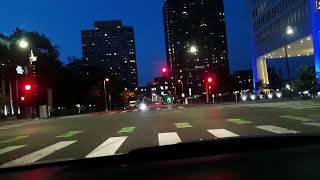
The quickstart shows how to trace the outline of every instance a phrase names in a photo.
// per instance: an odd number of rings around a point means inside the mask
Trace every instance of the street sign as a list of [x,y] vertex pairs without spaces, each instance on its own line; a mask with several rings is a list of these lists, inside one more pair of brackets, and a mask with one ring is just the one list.
[[17,74],[23,75],[24,74],[24,70],[22,66],[17,66],[16,69]]

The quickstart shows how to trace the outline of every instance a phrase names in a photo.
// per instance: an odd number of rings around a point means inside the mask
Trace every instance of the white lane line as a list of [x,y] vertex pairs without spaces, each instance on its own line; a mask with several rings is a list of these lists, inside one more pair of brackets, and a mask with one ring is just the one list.
[[309,125],[313,126],[320,127],[320,122],[311,122],[309,123],[302,123],[305,125]]
[[0,155],[8,152],[13,151],[20,148],[27,146],[25,145],[22,145],[18,146],[11,146],[4,148],[0,149]]
[[133,112],[137,112],[139,110],[136,109],[134,110],[133,111]]
[[129,111],[122,111],[119,113],[127,113]]
[[15,166],[19,166],[31,164],[53,153],[76,142],[77,141],[62,141],[57,143],[42,149],[29,154],[17,159],[1,165],[0,168],[11,167]]
[[100,157],[105,156],[110,156],[115,154],[116,152],[124,142],[127,138],[127,136],[122,136],[124,137],[112,137],[110,138],[100,145],[86,156],[86,158]]
[[303,117],[293,116],[280,116],[280,118],[284,118],[289,119],[303,121],[311,121],[311,119]]
[[161,108],[156,108],[156,110],[161,110]]
[[170,145],[174,144],[181,143],[181,139],[180,138],[176,132],[172,132],[168,133],[160,133],[158,134],[159,146]]
[[91,115],[74,115],[72,116],[59,117],[56,119],[67,119],[76,118],[87,117]]
[[23,125],[21,124],[12,124],[10,125],[0,126],[0,130],[6,130],[7,129],[20,127]]
[[299,133],[299,131],[291,130],[284,128],[276,126],[270,125],[264,125],[262,126],[256,126],[256,128],[271,132],[278,134],[282,134],[295,133]]
[[238,137],[239,135],[225,129],[210,129],[212,130],[207,130],[207,131],[218,138],[223,138],[234,137]]
[[184,109],[184,107],[177,107],[180,109]]

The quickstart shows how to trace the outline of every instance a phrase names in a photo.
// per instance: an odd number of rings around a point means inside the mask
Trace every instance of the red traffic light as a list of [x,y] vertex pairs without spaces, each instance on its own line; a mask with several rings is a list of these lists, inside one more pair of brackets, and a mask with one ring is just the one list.
[[212,81],[213,83],[213,80],[210,76],[207,80],[207,82],[211,83]]
[[21,97],[21,101],[24,101],[25,99],[25,97]]
[[163,73],[166,73],[167,72],[167,68],[163,67],[162,70]]
[[30,91],[32,89],[31,85],[27,84],[27,86],[26,84],[24,88],[26,91]]

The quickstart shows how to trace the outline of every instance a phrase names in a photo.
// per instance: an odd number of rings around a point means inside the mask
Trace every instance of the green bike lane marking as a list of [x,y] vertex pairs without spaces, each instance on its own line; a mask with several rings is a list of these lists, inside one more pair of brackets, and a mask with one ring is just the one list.
[[280,118],[282,118],[294,120],[304,121],[305,122],[311,121],[313,120],[309,118],[294,116],[286,115],[284,116],[280,116]]
[[0,144],[6,143],[10,143],[16,141],[29,137],[29,135],[24,135],[26,136],[19,136],[9,139],[0,141]]
[[125,128],[121,128],[118,132],[119,133],[132,133],[135,129],[135,127],[123,127]]
[[192,128],[192,125],[188,124],[190,123],[185,122],[183,123],[175,123],[175,125],[178,129],[191,128]]
[[68,138],[76,135],[83,132],[84,131],[69,131],[61,135],[55,137],[60,138]]
[[242,124],[250,124],[253,122],[241,119],[229,119],[226,121],[234,123],[241,125]]

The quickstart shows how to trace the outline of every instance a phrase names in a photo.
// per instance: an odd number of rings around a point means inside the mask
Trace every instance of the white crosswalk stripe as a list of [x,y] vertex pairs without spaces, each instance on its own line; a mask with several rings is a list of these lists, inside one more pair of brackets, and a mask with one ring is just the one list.
[[122,136],[124,137],[112,137],[110,138],[100,145],[85,157],[88,158],[99,157],[106,156],[110,156],[115,154],[116,152],[124,142],[127,138],[127,136]]
[[176,144],[181,142],[181,140],[177,133],[175,132],[171,132],[167,133],[160,133],[158,134],[159,146],[169,145]]
[[207,130],[207,131],[218,138],[223,138],[234,137],[238,137],[239,135],[225,129],[210,129],[212,130]]
[[299,131],[291,130],[281,127],[270,125],[264,125],[262,126],[255,126],[259,129],[260,129],[274,133],[279,134],[284,134],[295,133],[299,133]]
[[304,125],[308,125],[313,126],[320,127],[320,122],[310,122],[308,123],[303,123]]
[[31,164],[53,153],[74,143],[77,141],[62,141],[57,143],[42,149],[34,152],[30,154],[24,156],[15,160],[11,161],[0,166],[0,168],[10,167],[14,166],[18,166]]
[[0,149],[0,155],[5,153],[13,151],[17,149],[19,149],[26,146],[27,145],[20,145],[18,146],[11,146],[4,148]]
[[5,130],[13,128],[21,127],[23,125],[21,124],[14,124],[10,125],[0,126],[0,130]]

